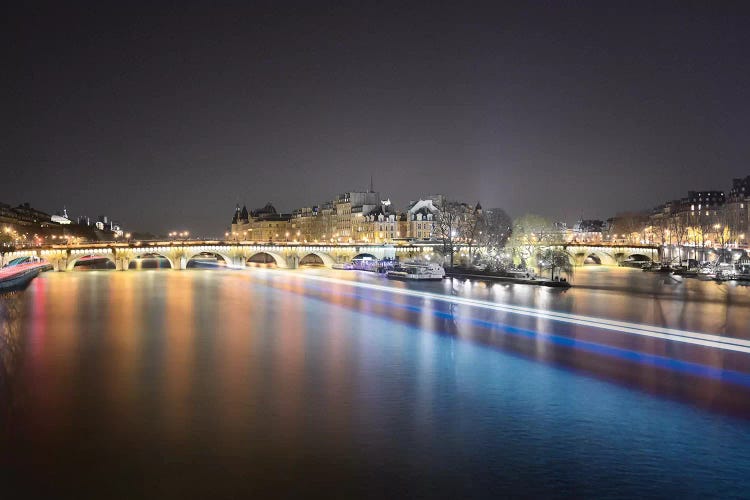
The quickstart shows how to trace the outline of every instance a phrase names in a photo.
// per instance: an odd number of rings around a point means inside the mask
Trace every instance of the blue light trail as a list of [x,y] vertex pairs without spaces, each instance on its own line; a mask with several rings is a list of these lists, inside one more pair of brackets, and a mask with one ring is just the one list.
[[[638,335],[736,352],[750,354],[750,341],[742,339],[662,327],[552,311],[546,311],[541,309],[503,304],[483,300],[444,295],[442,294],[353,281],[336,278],[305,274],[297,274],[301,279],[336,284],[387,293],[413,297],[424,298],[447,303],[456,304],[525,316],[551,320],[557,322],[597,328],[622,334]],[[260,271],[262,272],[275,273],[280,271]]]

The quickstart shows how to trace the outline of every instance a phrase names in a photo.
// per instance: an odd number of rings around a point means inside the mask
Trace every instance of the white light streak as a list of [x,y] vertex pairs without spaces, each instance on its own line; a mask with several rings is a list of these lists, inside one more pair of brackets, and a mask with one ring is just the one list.
[[[750,353],[750,341],[741,339],[641,324],[600,318],[497,303],[484,300],[472,299],[374,284],[300,273],[293,276],[309,280],[337,284],[364,289],[406,296],[426,298],[447,303],[458,304],[479,308],[544,319],[565,323],[591,327],[620,333],[651,337],[731,351],[746,353]],[[279,271],[265,271],[269,273],[275,273]]]

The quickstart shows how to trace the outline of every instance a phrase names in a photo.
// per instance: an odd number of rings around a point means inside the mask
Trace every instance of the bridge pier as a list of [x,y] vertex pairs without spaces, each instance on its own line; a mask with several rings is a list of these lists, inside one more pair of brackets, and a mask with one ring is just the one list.
[[300,257],[295,254],[293,254],[288,256],[287,261],[287,267],[290,269],[297,269],[299,266]]
[[239,269],[246,267],[245,261],[245,257],[243,256],[237,256],[232,258],[231,259],[228,263],[232,268]]
[[179,258],[174,259],[174,265],[173,269],[176,270],[185,270],[188,262],[188,258],[183,256],[177,257]]
[[57,272],[66,272],[67,270],[68,259],[66,258],[61,258],[53,260],[52,264],[53,266],[53,270]]

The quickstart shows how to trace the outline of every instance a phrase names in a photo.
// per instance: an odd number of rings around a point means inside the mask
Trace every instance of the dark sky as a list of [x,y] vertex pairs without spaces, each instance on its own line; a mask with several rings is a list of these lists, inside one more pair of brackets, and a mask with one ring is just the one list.
[[572,222],[580,215],[605,218],[621,210],[647,208],[695,189],[729,189],[731,178],[750,175],[748,130],[750,79],[750,18],[739,2],[516,2],[516,6],[429,2],[372,2],[369,6],[307,2],[224,2],[221,9],[179,2],[107,2],[6,7],[3,13],[2,120],[0,201],[14,204],[26,201],[51,212],[67,204],[70,214],[108,214],[132,229],[159,231],[190,229],[195,234],[222,234],[237,201],[256,207],[271,201],[284,210],[329,199],[336,193],[367,186],[372,173],[376,187],[400,207],[424,193],[441,192],[463,200],[504,207],[512,216],[533,212]]

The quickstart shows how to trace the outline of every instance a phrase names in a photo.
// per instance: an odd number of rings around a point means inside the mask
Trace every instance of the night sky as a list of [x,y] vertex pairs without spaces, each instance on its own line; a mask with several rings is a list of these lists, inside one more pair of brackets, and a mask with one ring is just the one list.
[[330,199],[337,193],[368,186],[372,174],[376,187],[399,207],[423,194],[441,192],[462,200],[503,207],[514,217],[530,211],[573,223],[578,217],[605,218],[625,209],[646,209],[695,189],[729,189],[732,177],[749,175],[750,16],[740,2],[707,2],[693,7],[686,2],[517,2],[513,8],[457,2],[437,8],[434,2],[372,2],[369,6],[307,2],[225,2],[223,9],[178,2],[107,2],[5,7],[3,13],[2,123],[0,201],[13,204],[24,202],[51,212],[67,206],[70,214],[108,215],[122,222],[126,230],[168,231],[187,228],[195,234],[223,234],[237,201],[254,208],[271,201],[284,211]]

